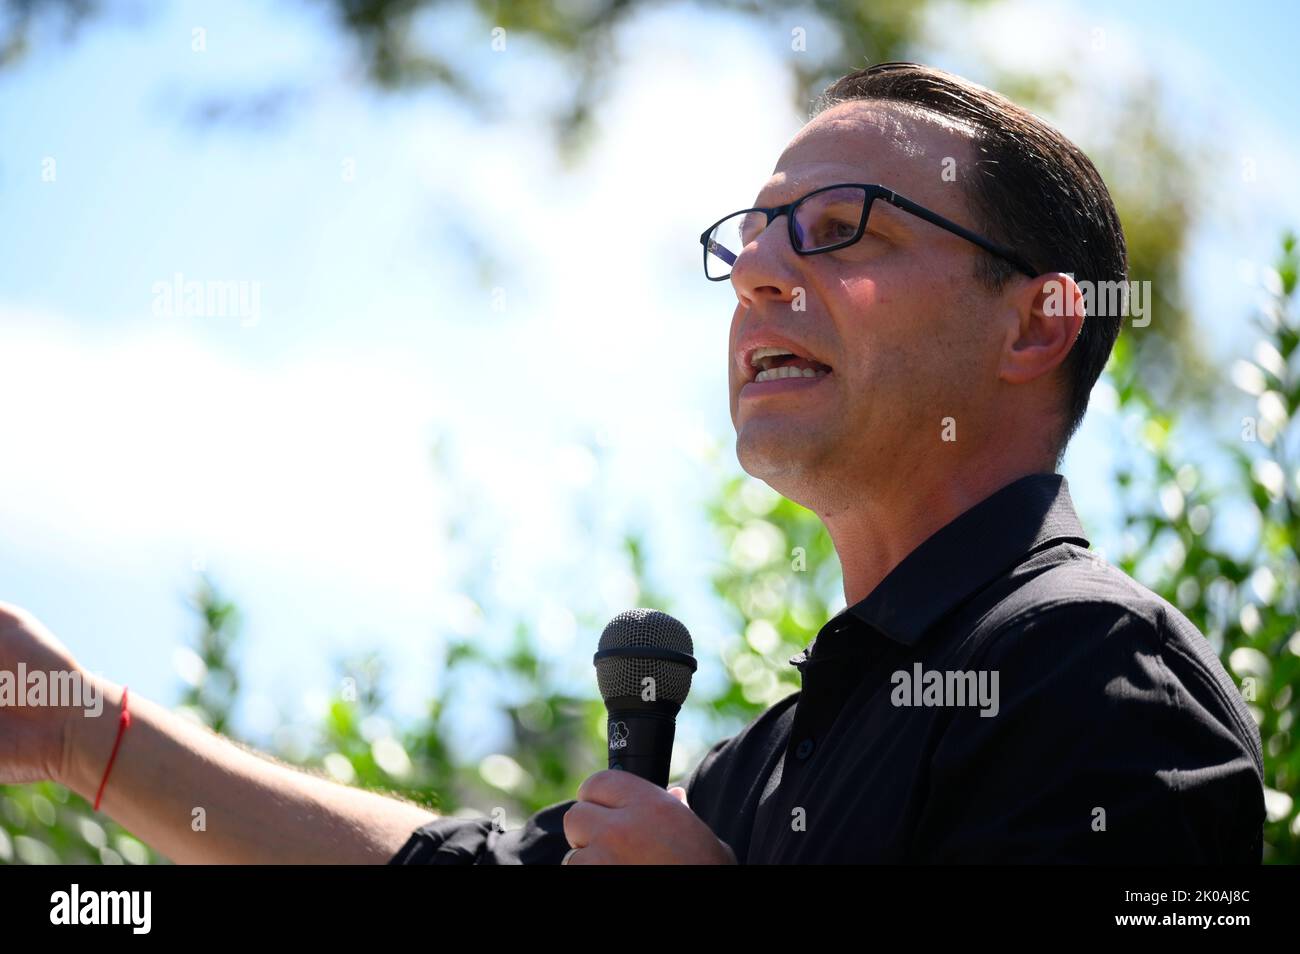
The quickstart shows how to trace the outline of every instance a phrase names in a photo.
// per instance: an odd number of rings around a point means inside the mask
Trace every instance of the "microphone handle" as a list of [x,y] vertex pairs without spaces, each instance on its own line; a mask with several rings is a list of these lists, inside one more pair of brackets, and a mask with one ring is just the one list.
[[609,769],[628,771],[666,789],[668,783],[677,712],[680,707],[660,703],[652,705],[620,706],[610,707],[607,728]]

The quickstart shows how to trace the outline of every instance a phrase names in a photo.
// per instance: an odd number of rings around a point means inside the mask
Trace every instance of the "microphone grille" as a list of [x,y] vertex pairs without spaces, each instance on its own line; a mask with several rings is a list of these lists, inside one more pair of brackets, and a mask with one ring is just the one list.
[[[692,658],[689,662],[631,653],[597,659],[595,665],[601,696],[606,701],[621,697],[642,695],[647,677],[653,678],[656,699],[681,705],[689,692],[694,667]],[[668,650],[692,657],[693,644],[687,628],[672,616],[657,610],[641,608],[626,611],[614,617],[602,632],[598,646],[598,651],[635,649]]]

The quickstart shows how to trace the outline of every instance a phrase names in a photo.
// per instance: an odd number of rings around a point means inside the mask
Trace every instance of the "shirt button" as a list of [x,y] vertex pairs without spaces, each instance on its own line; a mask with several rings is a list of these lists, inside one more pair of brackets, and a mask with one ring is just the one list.
[[806,760],[812,754],[814,747],[814,741],[810,738],[806,738],[798,744],[795,753],[796,757],[800,760]]

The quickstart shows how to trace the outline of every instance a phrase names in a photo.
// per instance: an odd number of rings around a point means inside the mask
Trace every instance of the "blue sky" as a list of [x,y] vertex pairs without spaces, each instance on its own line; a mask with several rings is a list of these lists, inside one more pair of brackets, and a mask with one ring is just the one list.
[[[140,21],[92,27],[72,45],[46,44],[0,79],[0,347],[5,355],[0,436],[7,458],[0,479],[0,598],[32,609],[88,666],[163,702],[177,696],[174,652],[196,625],[184,602],[203,566],[245,610],[243,725],[256,735],[284,716],[302,719],[334,688],[331,662],[341,654],[378,647],[393,661],[394,713],[410,717],[433,690],[438,642],[453,630],[492,642],[509,636],[500,618],[482,619],[459,592],[487,557],[494,606],[537,618],[549,652],[571,660],[574,680],[589,679],[591,633],[576,622],[583,611],[607,618],[637,602],[612,546],[625,526],[648,533],[657,588],[675,593],[704,660],[727,634],[708,596],[708,568],[719,556],[699,506],[722,473],[736,471],[726,399],[725,347],[731,292],[700,280],[695,235],[722,210],[747,204],[799,122],[779,60],[754,54],[785,39],[680,5],[646,15],[619,41],[610,93],[598,115],[599,138],[575,171],[557,163],[538,117],[562,76],[523,44],[494,57],[484,40],[474,65],[509,100],[503,121],[486,125],[437,93],[381,98],[356,83],[348,51],[308,4],[169,3]],[[972,19],[936,14],[936,64],[954,65],[992,37],[1003,58],[1056,61],[1100,24],[1111,60],[1080,58],[1081,77],[1146,68],[1167,80],[1175,117],[1189,137],[1212,114],[1219,143],[1232,131],[1228,170],[1249,154],[1260,173],[1196,233],[1192,286],[1207,336],[1221,352],[1241,346],[1241,260],[1267,259],[1283,224],[1300,224],[1294,117],[1296,13],[1285,4],[1238,4],[1226,18],[1211,5],[1105,3],[994,6]],[[185,117],[203,96],[269,89],[288,78],[306,90],[282,122],[266,127],[196,124]],[[158,315],[156,283],[183,279],[242,282],[260,289],[257,316]],[[1105,486],[1076,461],[1106,460],[1106,433],[1090,423],[1064,466],[1082,510],[1104,531]],[[592,247],[614,208],[645,208],[636,247]],[[469,220],[490,239],[487,274],[457,241]],[[650,351],[672,356],[657,381],[630,373]],[[448,483],[432,467],[435,440],[447,445],[457,479]],[[486,708],[464,728],[490,747],[495,727]],[[455,518],[471,532],[452,546],[439,529]],[[697,109],[705,83],[726,111]],[[444,20],[432,29],[437,43],[464,32]],[[190,48],[195,26],[206,29],[206,51]],[[723,160],[701,175],[700,149]],[[1089,116],[1059,116],[1067,132]],[[685,750],[706,742],[685,730]],[[55,181],[40,178],[53,157]]]

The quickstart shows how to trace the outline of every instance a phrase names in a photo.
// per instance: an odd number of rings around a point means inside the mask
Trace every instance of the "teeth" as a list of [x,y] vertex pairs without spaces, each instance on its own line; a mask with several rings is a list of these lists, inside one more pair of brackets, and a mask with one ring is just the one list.
[[807,368],[803,369],[791,366],[783,366],[773,369],[760,371],[755,378],[755,382],[796,377],[812,378],[825,376],[828,372]]
[[787,350],[773,347],[762,347],[755,350],[751,356],[751,363],[756,364],[760,360],[769,357],[784,355],[791,355],[792,353]]

